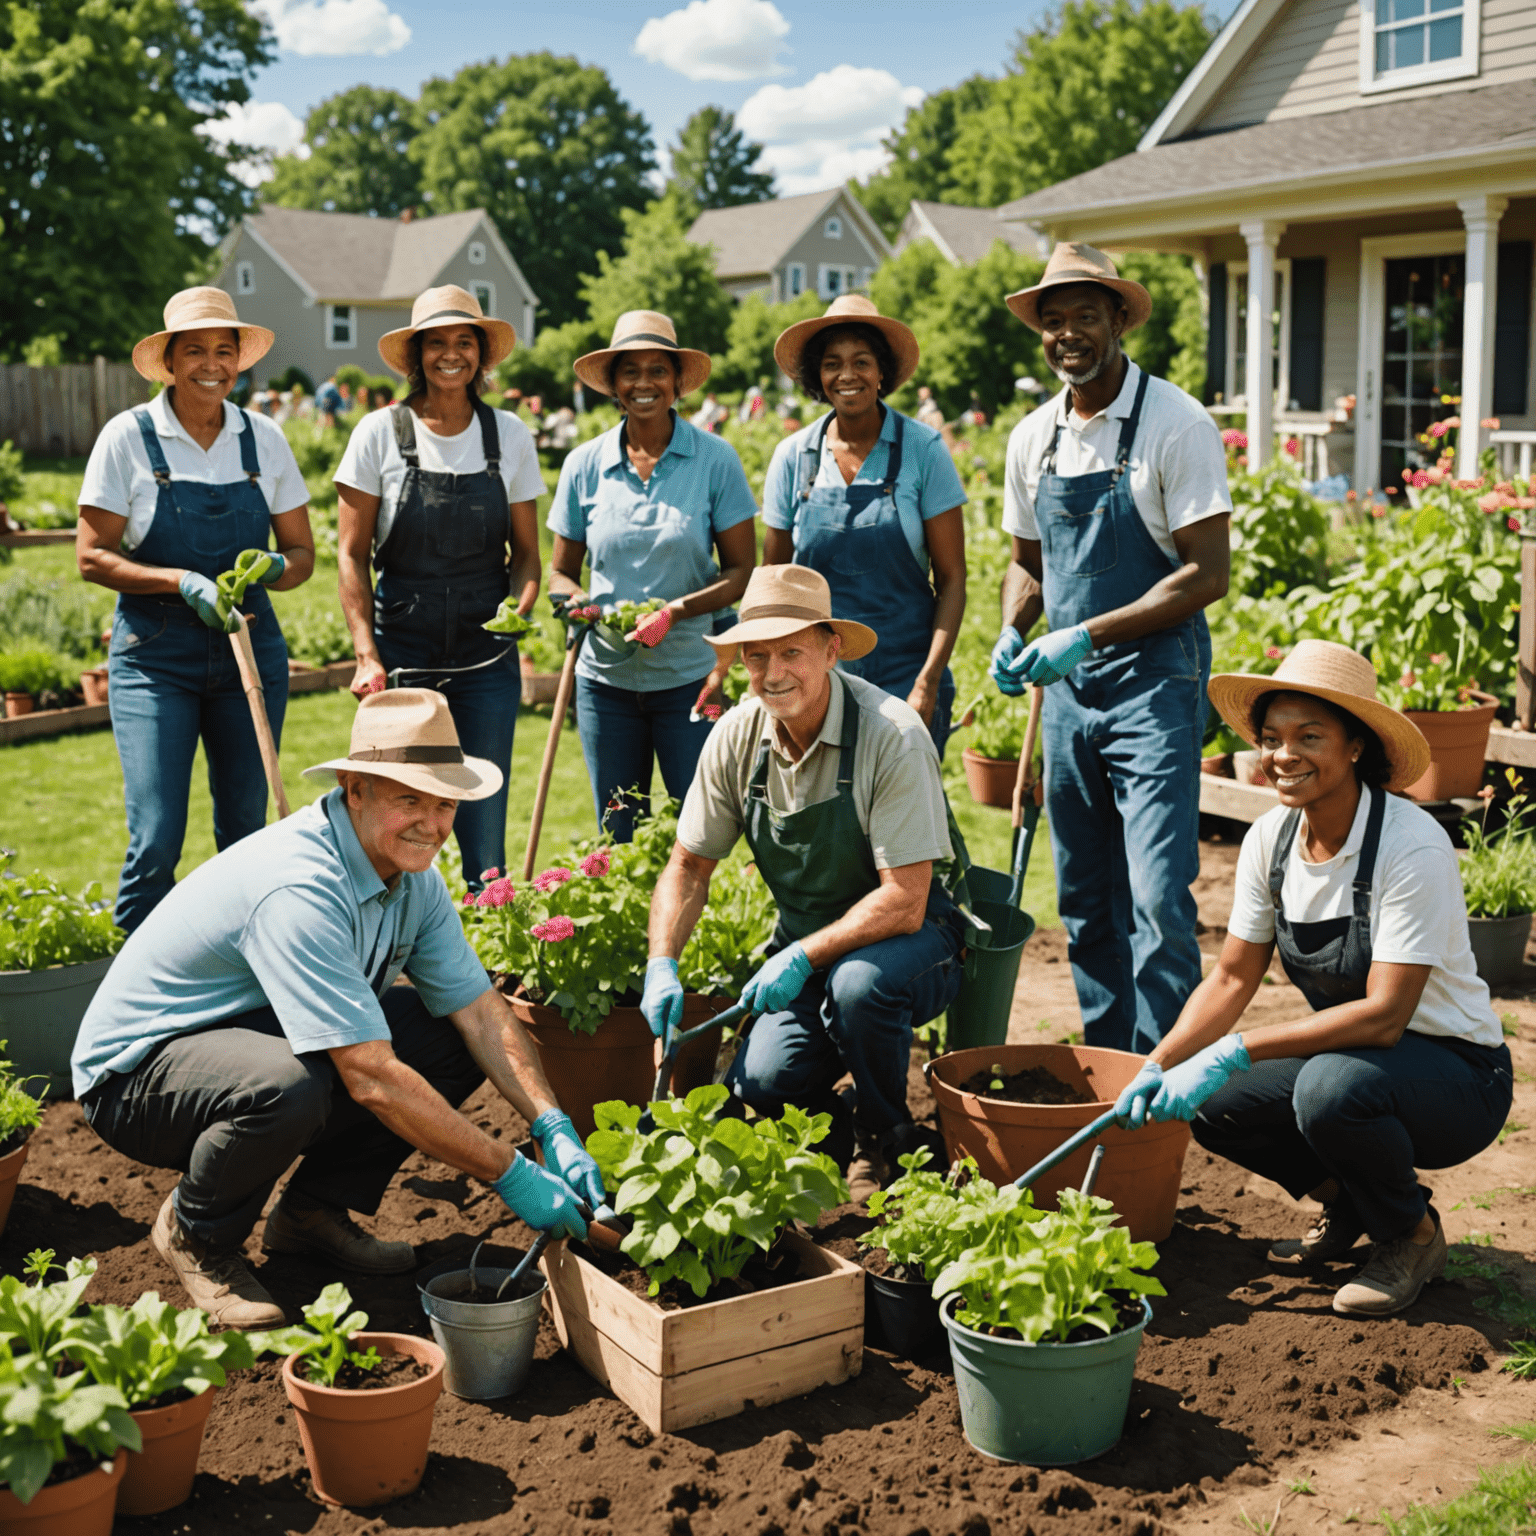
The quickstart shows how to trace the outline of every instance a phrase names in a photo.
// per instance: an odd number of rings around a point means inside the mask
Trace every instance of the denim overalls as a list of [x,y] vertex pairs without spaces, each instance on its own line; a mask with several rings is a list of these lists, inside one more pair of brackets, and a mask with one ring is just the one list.
[[[1169,1030],[1202,975],[1192,884],[1198,874],[1198,776],[1211,661],[1209,630],[1201,614],[1140,639],[1095,649],[1063,682],[1045,689],[1043,715],[1046,803],[1055,855],[1058,899],[1088,1045],[1146,1052]],[[1114,467],[1070,477],[1054,473],[1061,420],[1048,448],[1034,502],[1042,550],[1044,607],[1052,630],[1074,626],[1137,600],[1176,568],[1148,531],[1132,499],[1129,467],[1149,378],[1142,371],[1130,416],[1123,421]]]
[[[206,626],[180,596],[119,594],[114,618],[109,658],[112,727],[123,771],[129,841],[115,905],[115,922],[133,932],[172,887],[185,836],[191,771],[200,736],[207,759],[216,846],[220,851],[265,825],[268,792],[258,744],[228,635]],[[158,490],[155,512],[147,533],[130,557],[142,565],[193,570],[212,579],[232,568],[241,550],[270,546],[271,512],[259,483],[260,469],[250,417],[240,410],[242,479],[222,486],[172,478],[150,413],[134,412]],[[242,601],[275,741],[280,742],[288,692],[287,652],[267,591],[253,583]]]

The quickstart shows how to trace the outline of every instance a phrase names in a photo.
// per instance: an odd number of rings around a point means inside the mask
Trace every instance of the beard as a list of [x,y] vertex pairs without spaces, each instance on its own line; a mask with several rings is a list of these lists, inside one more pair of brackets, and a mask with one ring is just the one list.
[[1085,370],[1078,372],[1071,372],[1053,363],[1049,365],[1053,373],[1062,381],[1075,388],[1079,388],[1099,378],[1109,366],[1110,354],[1103,354]]

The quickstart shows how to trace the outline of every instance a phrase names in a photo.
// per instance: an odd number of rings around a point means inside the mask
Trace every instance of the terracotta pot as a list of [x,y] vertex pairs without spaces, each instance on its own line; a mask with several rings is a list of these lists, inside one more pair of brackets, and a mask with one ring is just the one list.
[[1431,764],[1424,776],[1406,789],[1407,796],[1421,802],[1436,801],[1475,796],[1481,786],[1489,733],[1497,708],[1497,700],[1486,694],[1473,692],[1476,703],[1451,711],[1403,711],[1421,731],[1431,747]]
[[1201,773],[1208,775],[1230,779],[1234,777],[1233,753],[1219,753],[1201,759]]
[[1233,775],[1239,783],[1261,786],[1265,786],[1269,783],[1260,766],[1262,753],[1253,749],[1235,752],[1232,756]]
[[0,1489],[0,1536],[111,1536],[116,1497],[126,1469],[128,1452],[119,1450],[108,1473],[96,1468],[76,1478],[40,1489],[29,1504],[24,1504],[8,1489]]
[[424,1476],[436,1402],[443,1389],[445,1355],[435,1343],[415,1336],[383,1332],[365,1332],[354,1335],[353,1348],[363,1351],[374,1345],[382,1355],[403,1353],[431,1367],[429,1376],[397,1386],[363,1391],[329,1388],[306,1381],[295,1370],[296,1355],[284,1361],[282,1377],[287,1397],[296,1409],[302,1445],[317,1495],[328,1504],[362,1508],[384,1504],[414,1492]]
[[108,703],[108,668],[103,667],[82,672],[80,682],[85,706],[98,706]]
[[0,1159],[0,1234],[4,1231],[14,1199],[22,1168],[26,1161],[30,1146],[30,1136],[20,1147]]
[[129,1454],[128,1468],[117,1497],[117,1514],[146,1517],[183,1504],[191,1495],[207,1421],[218,1389],[210,1388],[199,1395],[164,1408],[135,1410],[130,1414],[141,1430],[142,1451]]
[[[1136,1073],[1145,1058],[1128,1052],[1080,1046],[1051,1044],[991,1046],[945,1054],[931,1061],[926,1069],[937,1104],[939,1121],[951,1159],[974,1156],[982,1175],[1000,1185],[1018,1177],[1080,1129],[1105,1112]],[[1112,1201],[1136,1240],[1161,1241],[1171,1234],[1190,1129],[1186,1122],[1149,1123],[1138,1131],[1112,1127],[1100,1138],[1106,1152],[1094,1193]],[[1068,1085],[1091,1094],[1092,1102],[1068,1105],[1026,1105],[962,1092],[959,1085],[978,1071],[999,1063],[1007,1073],[1043,1066]],[[1032,1185],[1036,1206],[1053,1209],[1059,1189],[1081,1186],[1093,1147],[1087,1146]]]
[[[962,754],[968,787],[973,799],[979,803],[1011,810],[1013,793],[1018,771],[1018,758],[998,759],[984,757],[967,747]],[[1043,784],[1037,781],[1034,791],[1034,800],[1037,805],[1043,803]]]
[[7,691],[4,696],[6,718],[17,718],[34,712],[36,702],[29,693]]

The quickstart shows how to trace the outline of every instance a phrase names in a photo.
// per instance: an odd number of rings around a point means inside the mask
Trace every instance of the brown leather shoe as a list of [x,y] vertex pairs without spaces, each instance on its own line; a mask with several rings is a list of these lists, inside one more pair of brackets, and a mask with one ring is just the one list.
[[1302,1238],[1279,1240],[1272,1244],[1268,1254],[1270,1261],[1290,1268],[1327,1263],[1346,1258],[1364,1233],[1364,1226],[1351,1202],[1340,1199],[1324,1205]]
[[893,1169],[883,1154],[878,1148],[861,1146],[847,1168],[846,1174],[852,1202],[864,1202],[874,1193],[883,1188],[891,1181]]
[[1417,1298],[1425,1285],[1443,1275],[1448,1259],[1448,1246],[1438,1214],[1430,1209],[1436,1226],[1431,1241],[1420,1246],[1405,1235],[1390,1242],[1374,1244],[1370,1259],[1358,1274],[1334,1295],[1332,1307],[1340,1315],[1369,1317],[1390,1315],[1409,1307]]
[[267,1219],[261,1245],[269,1253],[311,1253],[350,1270],[376,1275],[390,1275],[408,1272],[417,1266],[413,1247],[406,1242],[380,1240],[363,1230],[346,1212],[321,1204],[309,1205],[286,1191]]
[[252,1275],[238,1252],[201,1243],[181,1225],[169,1196],[159,1211],[151,1233],[152,1245],[177,1276],[192,1302],[218,1324],[240,1330],[277,1328],[287,1321],[282,1309]]

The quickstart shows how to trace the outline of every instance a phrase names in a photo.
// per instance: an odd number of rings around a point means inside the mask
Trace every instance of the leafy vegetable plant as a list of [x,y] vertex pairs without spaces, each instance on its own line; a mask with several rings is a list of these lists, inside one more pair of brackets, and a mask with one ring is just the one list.
[[1480,817],[1467,817],[1464,824],[1466,850],[1459,863],[1469,918],[1500,918],[1536,911],[1536,829],[1528,824],[1532,813],[1521,776],[1511,767],[1506,770],[1506,779],[1514,793],[1508,804],[1505,825],[1491,834],[1486,828],[1488,803]]
[[130,1408],[137,1408],[162,1395],[184,1389],[194,1396],[225,1383],[227,1370],[251,1367],[255,1358],[248,1336],[234,1329],[210,1336],[207,1315],[199,1309],[176,1310],[152,1291],[142,1294],[130,1309],[110,1304],[93,1307],[68,1345],[69,1353],[92,1380],[119,1390]]
[[[21,1133],[31,1131],[40,1123],[43,1105],[40,1099],[27,1092],[23,1080],[16,1076],[10,1062],[0,1054],[0,1156],[16,1148],[9,1145],[14,1139],[18,1146],[25,1138]],[[4,1052],[8,1043],[0,1039],[0,1053]]]
[[[64,1266],[54,1265],[54,1249],[37,1249],[28,1254],[24,1268],[33,1279],[30,1285],[17,1276],[0,1277],[0,1358],[6,1354],[5,1345],[13,1352],[28,1352],[46,1362],[56,1361],[70,1351],[81,1334],[85,1319],[75,1315],[97,1267],[95,1258],[71,1259]],[[61,1269],[65,1279],[51,1283],[46,1278],[54,1269]]]
[[54,965],[83,963],[115,954],[127,937],[113,922],[111,912],[102,901],[99,884],[91,883],[79,897],[72,896],[58,883],[35,871],[26,880],[8,873],[12,855],[0,849],[0,971],[42,969]]
[[343,1283],[335,1282],[324,1288],[316,1300],[302,1309],[307,1326],[296,1325],[248,1336],[252,1353],[298,1354],[305,1376],[313,1383],[333,1388],[340,1372],[347,1363],[366,1373],[376,1369],[381,1360],[375,1348],[360,1352],[349,1349],[351,1339],[368,1326],[368,1314],[352,1310],[352,1297]]
[[1027,1342],[1066,1341],[1073,1331],[1085,1325],[1110,1333],[1120,1326],[1114,1291],[1140,1296],[1167,1294],[1161,1283],[1143,1272],[1157,1263],[1157,1249],[1150,1243],[1133,1243],[1108,1200],[1065,1188],[1059,1195],[1059,1212],[1035,1213],[1027,1191],[1008,1185],[978,1203],[980,1239],[947,1264],[934,1281],[935,1298],[959,1291],[963,1301],[954,1314],[959,1324],[978,1331],[1019,1337]]
[[68,1459],[74,1446],[84,1448],[108,1468],[119,1447],[137,1452],[143,1448],[139,1426],[130,1418],[122,1391],[93,1381],[83,1372],[59,1376],[48,1361],[35,1355],[14,1356],[0,1351],[0,1478],[23,1504],[30,1504],[57,1464]]
[[508,594],[502,601],[495,616],[481,626],[486,631],[518,638],[537,628],[535,621],[517,612],[518,599],[516,594]]
[[982,1226],[994,1210],[997,1187],[979,1175],[974,1159],[962,1158],[945,1174],[926,1170],[932,1154],[926,1146],[897,1158],[904,1171],[889,1187],[869,1196],[869,1213],[880,1218],[880,1225],[858,1239],[862,1247],[884,1249],[892,1262],[931,1279],[982,1237]]
[[234,568],[217,576],[215,583],[219,593],[218,610],[221,619],[227,620],[231,612],[240,605],[249,586],[258,580],[257,569],[261,567],[265,552],[249,548],[237,556]]
[[832,1117],[787,1106],[782,1120],[747,1121],[720,1116],[730,1094],[722,1084],[694,1088],[683,1101],[669,1099],[651,1104],[656,1130],[640,1131],[641,1109],[614,1100],[594,1106],[597,1128],[587,1144],[614,1196],[614,1210],[633,1217],[634,1227],[623,1243],[623,1251],[647,1272],[653,1297],[670,1280],[681,1279],[701,1298],[718,1280],[735,1278],[756,1251],[767,1251],[791,1220],[813,1221],[820,1211],[848,1199],[848,1188],[832,1158],[811,1149],[828,1134]]

